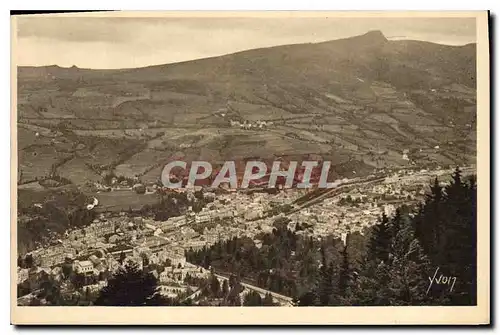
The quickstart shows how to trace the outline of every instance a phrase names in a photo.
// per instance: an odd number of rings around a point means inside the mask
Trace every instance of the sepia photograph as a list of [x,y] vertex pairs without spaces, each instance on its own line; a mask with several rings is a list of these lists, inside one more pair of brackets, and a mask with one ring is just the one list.
[[11,323],[20,324],[490,324],[490,132],[488,12],[115,12],[12,15],[11,208]]

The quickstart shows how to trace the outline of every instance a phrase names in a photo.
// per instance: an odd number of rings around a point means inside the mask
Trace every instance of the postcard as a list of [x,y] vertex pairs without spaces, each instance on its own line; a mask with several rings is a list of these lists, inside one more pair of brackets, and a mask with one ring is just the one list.
[[196,12],[115,12],[12,15],[11,322],[17,325],[46,324],[121,325],[488,325],[490,321],[490,103],[488,12],[338,12],[328,11]]

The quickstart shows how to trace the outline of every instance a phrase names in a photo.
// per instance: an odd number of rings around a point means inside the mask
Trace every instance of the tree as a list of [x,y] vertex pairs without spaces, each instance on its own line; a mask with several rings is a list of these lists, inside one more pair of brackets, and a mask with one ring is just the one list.
[[91,293],[89,287],[86,287],[85,291],[84,292],[84,299],[86,300],[90,300],[91,296]]
[[477,242],[476,199],[476,182],[474,177],[469,179],[467,184],[463,182],[460,169],[457,167],[452,176],[452,181],[444,189],[446,196],[444,200],[445,215],[443,219],[444,232],[442,236],[440,249],[438,245],[436,248],[441,254],[441,269],[445,274],[459,278],[460,280],[455,287],[455,291],[450,295],[452,303],[459,305],[466,305],[475,304],[476,298],[476,262]]
[[[453,174],[451,182],[445,187],[441,187],[436,178],[431,188],[431,192],[426,197],[424,204],[419,209],[413,220],[413,225],[415,229],[415,234],[434,268],[440,267],[440,272],[447,276],[461,278],[456,284],[453,292],[447,292],[446,295],[449,299],[449,303],[456,305],[473,305],[476,301],[476,282],[477,272],[476,268],[477,236],[476,199],[477,195],[476,182],[474,177],[469,178],[468,182],[463,182],[460,169],[456,168]],[[430,294],[437,301],[443,301],[443,292],[432,290]]]
[[348,292],[350,284],[351,277],[350,268],[347,249],[347,242],[341,253],[342,259],[339,276],[338,283],[338,289],[339,299],[344,299],[348,297],[349,292]]
[[78,290],[82,288],[85,284],[86,280],[84,275],[80,273],[73,273],[72,277],[71,278],[71,282],[75,288],[76,289]]
[[219,281],[215,275],[212,275],[210,281],[210,292],[213,297],[219,297],[220,293],[220,285]]
[[318,302],[318,298],[315,290],[314,289],[302,294],[297,300],[296,298],[295,304],[299,306],[314,306],[319,304]]
[[146,273],[140,270],[137,264],[130,262],[120,269],[108,280],[108,285],[101,290],[98,297],[95,302],[95,305],[104,306],[128,306],[159,305],[165,305],[166,302],[157,291],[157,279],[150,273]]
[[251,291],[246,294],[245,293],[243,305],[246,306],[262,306],[263,304],[261,296],[256,292],[255,291]]
[[123,264],[123,263],[126,258],[124,251],[121,251],[120,255],[119,256],[119,260],[120,264],[124,265]]
[[62,266],[62,272],[63,276],[65,279],[70,278],[73,272],[73,265],[71,263],[67,263],[65,262]]
[[359,275],[353,289],[352,304],[358,306],[389,305],[389,297],[390,293],[387,286],[390,279],[389,274],[389,266],[383,262],[378,263],[374,260],[366,257],[362,263],[360,268]]
[[146,187],[142,184],[137,184],[133,186],[133,188],[137,194],[145,194],[146,190]]
[[427,195],[424,203],[415,221],[415,230],[418,238],[426,254],[435,262],[440,262],[441,237],[443,230],[443,220],[445,217],[444,197],[443,190],[436,176],[430,187],[431,192]]
[[391,232],[389,226],[389,222],[388,218],[384,213],[377,223],[373,228],[373,230],[368,246],[368,256],[371,260],[387,262],[389,256],[391,240]]
[[32,268],[34,264],[34,260],[32,255],[31,254],[27,254],[25,257],[24,263],[27,269],[28,268]]
[[241,301],[240,294],[234,289],[229,292],[229,295],[227,299],[227,305],[230,306],[241,306]]
[[330,304],[332,300],[332,295],[334,294],[333,271],[333,263],[327,264],[324,246],[321,249],[322,260],[322,264],[320,269],[320,273],[319,280],[317,284],[317,293],[319,300],[319,305],[326,306]]
[[226,298],[229,292],[229,285],[227,280],[225,278],[222,285],[222,297],[225,298]]
[[397,208],[394,215],[391,219],[389,224],[389,228],[391,236],[394,239],[403,225],[402,220],[401,209]]
[[390,273],[390,279],[388,285],[390,292],[389,301],[391,305],[419,305],[424,304],[427,300],[426,292],[429,282],[427,277],[430,269],[429,267],[430,263],[428,259],[415,236],[410,222],[405,222],[396,236],[392,245],[390,265],[389,269]]
[[23,268],[25,267],[25,263],[23,258],[19,255],[18,256],[17,261],[17,265],[18,267]]
[[60,305],[61,296],[60,289],[59,285],[55,283],[49,278],[47,277],[41,282],[40,287],[41,290],[39,294],[38,293],[38,298],[44,298],[50,306],[51,305]]
[[233,275],[231,275],[229,279],[229,285],[231,289],[230,290],[228,294],[228,296],[226,300],[228,306],[241,306],[241,301],[240,294],[244,289],[240,282],[238,277]]
[[270,293],[266,293],[266,294],[262,302],[262,305],[265,306],[273,306],[275,305],[273,301],[273,299]]

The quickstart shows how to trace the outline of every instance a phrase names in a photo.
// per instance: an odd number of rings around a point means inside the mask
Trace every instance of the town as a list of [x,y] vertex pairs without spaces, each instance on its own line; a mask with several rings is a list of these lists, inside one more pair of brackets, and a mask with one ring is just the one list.
[[[88,225],[79,229],[68,230],[55,241],[19,256],[17,279],[19,294],[18,304],[31,304],[47,277],[60,284],[61,291],[71,297],[78,296],[89,300],[107,284],[107,279],[120,267],[130,262],[151,273],[159,280],[161,294],[171,298],[183,298],[199,299],[201,290],[195,279],[208,279],[211,275],[210,269],[189,263],[186,259],[186,252],[198,250],[235,237],[246,237],[253,240],[256,246],[262,245],[258,235],[273,232],[275,221],[286,216],[288,226],[301,234],[317,238],[334,236],[345,239],[346,234],[357,232],[361,234],[383,214],[391,215],[398,206],[405,204],[410,206],[417,203],[423,199],[433,178],[448,178],[453,171],[446,169],[431,170],[400,170],[389,173],[385,176],[375,175],[342,180],[338,187],[329,189],[283,189],[276,192],[263,192],[258,189],[218,191],[210,188],[176,189],[174,193],[185,193],[188,199],[202,198],[205,205],[195,211],[191,205],[180,215],[163,220],[128,212],[102,212]],[[272,300],[278,304],[288,304],[289,300],[281,298],[275,292]],[[95,198],[87,210],[99,209],[99,202]],[[473,168],[463,167],[463,175],[473,174]],[[273,292],[262,291],[263,295]]]

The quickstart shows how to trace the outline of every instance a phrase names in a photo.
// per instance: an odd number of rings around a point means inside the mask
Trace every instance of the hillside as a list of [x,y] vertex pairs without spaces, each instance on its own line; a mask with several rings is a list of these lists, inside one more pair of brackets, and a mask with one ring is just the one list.
[[475,130],[476,98],[475,45],[449,46],[417,41],[388,41],[381,32],[374,31],[361,36],[313,44],[298,44],[251,50],[223,56],[172,64],[121,70],[96,70],[54,67],[18,67],[18,129],[20,185],[58,175],[78,185],[95,180],[110,172],[127,177],[138,175],[145,182],[158,180],[162,166],[171,156],[217,161],[255,157],[268,158],[276,156],[304,157],[318,155],[332,161],[339,176],[368,172],[378,168],[414,165],[421,166],[475,163],[476,134]]

